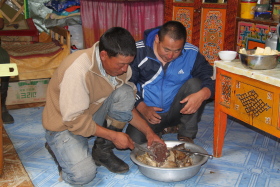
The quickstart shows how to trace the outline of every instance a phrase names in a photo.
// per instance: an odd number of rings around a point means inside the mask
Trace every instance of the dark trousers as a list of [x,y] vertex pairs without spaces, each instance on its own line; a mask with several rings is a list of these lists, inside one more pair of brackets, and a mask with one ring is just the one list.
[[[10,77],[0,77],[1,79],[1,85],[0,89],[1,93],[1,99],[2,107],[6,105],[5,104],[6,101],[8,88],[9,80]],[[3,64],[10,63],[10,59],[9,55],[6,50],[4,50],[1,46],[0,49],[0,64]]]
[[[206,102],[204,101],[196,113],[190,114],[181,114],[180,111],[185,105],[187,103],[181,104],[180,101],[189,95],[198,92],[201,88],[201,82],[198,78],[194,78],[188,80],[180,89],[174,99],[169,111],[165,113],[158,113],[161,117],[161,123],[157,124],[151,124],[147,121],[149,125],[155,133],[160,134],[165,128],[178,125],[179,129],[178,134],[184,136],[188,137],[195,138],[198,131],[198,123],[201,119],[201,116],[203,112]],[[125,132],[131,137],[134,142],[139,143],[143,143],[147,142],[145,135],[134,127],[129,124]]]

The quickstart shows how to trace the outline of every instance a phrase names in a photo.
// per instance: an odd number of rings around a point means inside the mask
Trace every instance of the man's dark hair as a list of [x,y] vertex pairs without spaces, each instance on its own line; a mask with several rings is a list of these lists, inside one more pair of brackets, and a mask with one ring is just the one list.
[[99,47],[99,51],[106,51],[109,57],[114,57],[118,55],[129,56],[135,56],[136,54],[136,46],[135,41],[133,37],[130,33],[130,32],[125,29],[121,27],[113,27],[109,29],[100,37]]
[[186,30],[185,26],[181,23],[177,21],[169,21],[164,24],[163,24],[158,33],[159,39],[159,41],[163,41],[165,36],[167,35],[171,38],[175,40],[182,40],[186,41],[187,33],[186,35]]

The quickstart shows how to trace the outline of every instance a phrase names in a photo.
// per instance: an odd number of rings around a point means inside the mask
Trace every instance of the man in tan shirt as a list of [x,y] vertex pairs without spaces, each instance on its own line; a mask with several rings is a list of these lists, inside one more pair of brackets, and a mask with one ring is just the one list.
[[[116,147],[120,149],[134,149],[134,143],[130,137],[126,134],[121,132],[124,127],[128,122],[145,134],[149,145],[154,141],[164,143],[151,129],[134,108],[135,96],[135,85],[128,81],[131,76],[131,70],[129,65],[135,57],[136,52],[135,41],[128,31],[120,27],[113,27],[107,31],[101,36],[100,41],[94,44],[91,48],[75,52],[66,57],[56,71],[49,83],[47,92],[46,105],[43,112],[43,125],[46,130],[47,147],[54,154],[59,166],[63,180],[71,184],[85,184],[94,179],[96,172],[96,166],[102,165],[108,168],[111,172],[120,173],[128,172],[129,168],[126,163],[113,154],[112,148]],[[88,137],[97,136],[91,155],[88,146]]]

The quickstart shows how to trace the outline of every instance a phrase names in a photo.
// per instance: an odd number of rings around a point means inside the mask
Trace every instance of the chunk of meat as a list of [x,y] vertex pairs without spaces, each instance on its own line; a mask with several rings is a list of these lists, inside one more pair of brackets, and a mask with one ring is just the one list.
[[149,148],[156,156],[156,158],[154,158],[156,162],[164,162],[168,156],[168,151],[166,145],[162,144],[158,142],[153,142],[151,146]]
[[158,143],[154,143],[149,149],[154,152],[157,156],[157,159],[146,152],[146,153],[142,155],[139,155],[135,158],[139,161],[145,164],[152,166],[164,168],[170,168],[187,167],[193,165],[192,160],[189,154],[182,152],[183,150],[187,150],[184,146],[184,144],[180,144],[168,149],[168,148],[161,144],[161,145]]

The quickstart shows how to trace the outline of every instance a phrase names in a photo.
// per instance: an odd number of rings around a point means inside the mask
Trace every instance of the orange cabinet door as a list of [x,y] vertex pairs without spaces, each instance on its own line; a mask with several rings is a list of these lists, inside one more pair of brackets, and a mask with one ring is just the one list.
[[234,0],[218,0],[214,1],[200,0],[165,0],[165,21],[174,20],[179,21],[183,23],[187,30],[187,42],[191,43],[199,47],[201,52],[210,63],[212,63],[216,60],[218,60],[218,56],[217,53],[222,50],[235,50],[235,32],[237,11],[238,5],[238,1]]
[[202,11],[200,35],[199,46],[201,52],[206,58],[209,62],[214,62],[214,61],[219,59],[218,56],[218,52],[223,50],[224,48],[224,42],[226,26],[226,9],[225,9],[203,8]]
[[174,6],[173,15],[173,20],[178,21],[179,21],[186,27],[187,37],[187,42],[192,43],[193,29],[193,23],[194,7],[180,7]]

